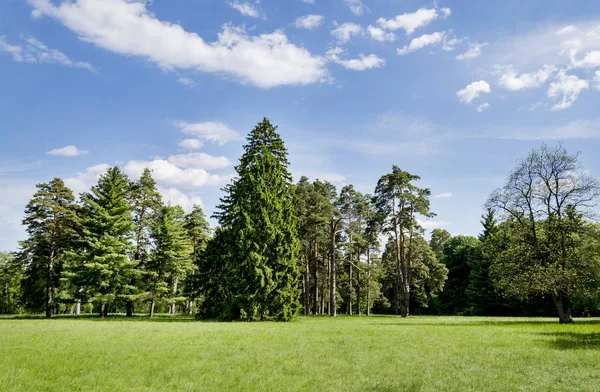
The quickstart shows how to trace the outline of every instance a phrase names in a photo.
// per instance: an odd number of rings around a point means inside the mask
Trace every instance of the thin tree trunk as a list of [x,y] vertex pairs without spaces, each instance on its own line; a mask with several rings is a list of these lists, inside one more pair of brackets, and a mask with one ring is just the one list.
[[100,307],[99,314],[100,318],[104,318],[105,316],[105,314],[104,309],[105,305],[103,302],[101,305],[100,303]]
[[77,298],[75,308],[75,313],[76,315],[80,315],[81,309],[81,300]]
[[370,300],[371,302],[370,293],[371,272],[370,265],[370,247],[367,247],[367,264],[368,268],[367,277],[367,288],[366,309],[366,315],[370,317]]
[[104,317],[108,317],[109,305],[107,302],[105,305],[104,303],[104,312],[103,310]]
[[353,292],[352,294],[353,289],[352,282],[352,277],[353,273],[352,264],[349,264],[349,287],[348,306],[348,314],[351,315],[353,314],[352,302]]
[[335,240],[337,224],[339,223],[339,219],[337,220],[332,220],[330,226],[331,230],[330,245],[330,293],[330,314],[333,318],[337,315],[336,294],[336,272],[335,253],[336,247]]
[[154,296],[151,302],[150,313],[150,318],[153,318],[154,314],[155,303]]
[[318,316],[319,312],[319,296],[318,273],[318,251],[316,238],[315,238],[313,259],[314,257],[314,273],[313,277],[314,291],[313,299],[314,303],[314,307],[313,314]]
[[305,265],[304,282],[304,314],[306,315],[310,315],[310,272],[309,259],[307,256]]
[[357,271],[357,280],[356,299],[356,311],[357,315],[361,316],[361,306],[360,302],[361,298],[360,281],[361,272],[359,271]]
[[[321,282],[321,292],[320,294],[321,298],[320,315],[324,314],[325,310],[325,306],[326,286],[326,280],[328,279],[322,279]],[[326,263],[327,265],[325,258],[323,258],[323,265],[325,271]]]
[[170,308],[170,314],[175,314],[176,312],[176,308],[175,297],[177,292],[178,282],[178,277],[176,277],[174,278],[172,294],[173,294],[172,302]]

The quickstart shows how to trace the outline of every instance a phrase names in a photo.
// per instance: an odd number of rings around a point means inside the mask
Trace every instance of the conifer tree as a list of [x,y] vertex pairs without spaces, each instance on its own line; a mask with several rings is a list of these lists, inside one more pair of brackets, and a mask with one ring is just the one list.
[[22,224],[27,227],[28,239],[22,242],[18,258],[25,267],[25,278],[23,282],[23,293],[26,306],[31,309],[45,308],[46,317],[52,317],[53,311],[53,303],[59,289],[65,254],[72,245],[77,220],[74,207],[74,197],[71,190],[66,187],[62,179],[56,178],[50,182],[37,185],[37,191],[26,207],[25,216]]
[[[156,188],[156,183],[150,170],[145,168],[139,180],[132,183],[130,196],[135,226],[135,247],[133,258],[137,263],[136,268],[139,275],[143,273],[147,264],[151,246],[150,235],[150,228],[158,212],[162,206],[162,199]],[[142,287],[141,282],[137,282],[134,277],[131,283],[131,289],[127,300],[126,313],[127,316],[132,316],[134,309],[134,302],[142,291]]]
[[79,295],[98,305],[100,317],[108,315],[108,305],[119,299],[129,299],[132,291],[131,282],[136,274],[135,267],[138,261],[130,260],[129,256],[132,252],[132,240],[135,227],[132,217],[132,209],[129,200],[130,187],[128,177],[117,167],[111,167],[99,180],[97,185],[93,186],[90,192],[82,195],[83,231],[82,235],[83,245],[79,252],[81,259],[72,274],[73,285],[81,288]]
[[184,226],[184,213],[182,208],[178,206],[164,206],[160,211],[152,229],[152,234],[155,244],[155,250],[148,263],[148,272],[151,282],[151,302],[150,317],[153,317],[156,301],[167,296],[169,300],[169,312],[174,314],[179,279],[191,271],[193,265],[190,257],[191,251],[191,244]]
[[299,245],[296,228],[296,215],[294,209],[294,189],[288,169],[287,150],[275,127],[265,118],[249,133],[240,163],[236,168],[237,178],[225,188],[226,196],[222,199],[216,216],[223,229],[230,253],[226,259],[225,284],[230,295],[224,305],[222,317],[229,319],[254,320],[290,320],[298,314],[300,308],[299,297],[300,264],[298,259]]
[[184,294],[188,299],[185,313],[192,314],[193,300],[198,297],[200,285],[199,267],[202,257],[210,240],[211,232],[210,226],[203,211],[202,207],[198,205],[194,205],[193,210],[185,216],[185,221],[184,226],[187,231],[192,247],[191,259],[193,270],[186,278],[184,285]]

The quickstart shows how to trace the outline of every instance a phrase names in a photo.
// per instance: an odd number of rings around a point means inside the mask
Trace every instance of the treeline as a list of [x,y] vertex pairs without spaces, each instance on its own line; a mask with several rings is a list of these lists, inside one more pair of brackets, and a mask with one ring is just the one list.
[[248,136],[235,178],[227,187],[215,214],[219,226],[212,230],[198,205],[187,215],[180,206],[164,205],[150,171],[145,170],[138,181],[131,181],[117,166],[109,169],[90,190],[76,199],[60,178],[41,185],[27,206],[23,222],[29,235],[15,254],[0,254],[0,313],[45,312],[48,318],[57,313],[97,312],[102,318],[110,312],[131,316],[135,313],[179,312],[226,320],[291,320],[299,314],[318,315],[389,313],[406,317],[413,314],[544,316],[558,315],[561,322],[572,322],[572,316],[600,315],[600,226],[592,220],[600,189],[598,182],[579,166],[577,155],[569,155],[561,146],[534,151],[510,173],[505,187],[492,193],[483,216],[480,237],[454,236],[442,228],[431,231],[428,241],[421,222],[436,215],[430,211],[430,189],[418,187],[419,177],[395,167],[379,179],[372,194],[363,194],[348,184],[338,191],[330,182],[302,178],[295,185],[288,170],[287,150],[275,127],[265,118]]

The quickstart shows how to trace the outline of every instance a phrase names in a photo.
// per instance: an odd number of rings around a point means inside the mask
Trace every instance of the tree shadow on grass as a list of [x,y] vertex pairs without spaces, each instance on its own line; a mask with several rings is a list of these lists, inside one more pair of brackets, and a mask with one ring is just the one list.
[[[536,320],[536,319],[517,320],[513,319],[504,319],[501,317],[484,320],[478,319],[470,320],[463,318],[459,321],[439,320],[418,320],[412,319],[404,320],[398,317],[396,318],[397,322],[390,322],[374,323],[371,325],[386,326],[400,326],[404,327],[411,326],[421,326],[425,325],[442,327],[447,326],[523,326],[532,325],[530,326],[540,325],[558,325],[559,323],[558,319],[545,318]],[[593,319],[576,319],[574,325],[600,325],[600,319],[597,318]]]
[[594,349],[600,349],[600,333],[589,333],[567,332],[546,332],[538,334],[545,337],[544,342],[553,348],[561,350]]

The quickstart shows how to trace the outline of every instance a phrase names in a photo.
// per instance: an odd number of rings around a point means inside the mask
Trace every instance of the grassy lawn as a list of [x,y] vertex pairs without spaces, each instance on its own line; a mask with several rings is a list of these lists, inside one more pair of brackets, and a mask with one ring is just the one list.
[[577,325],[558,325],[555,319],[430,317],[401,318],[378,316],[372,317],[304,318],[292,323],[230,323],[200,322],[187,318],[162,316],[152,321],[141,317],[130,320],[115,316],[106,320],[66,317],[51,320],[0,318],[0,390],[5,391],[220,391],[226,390],[253,391],[594,391],[600,391],[600,319],[577,320]]

